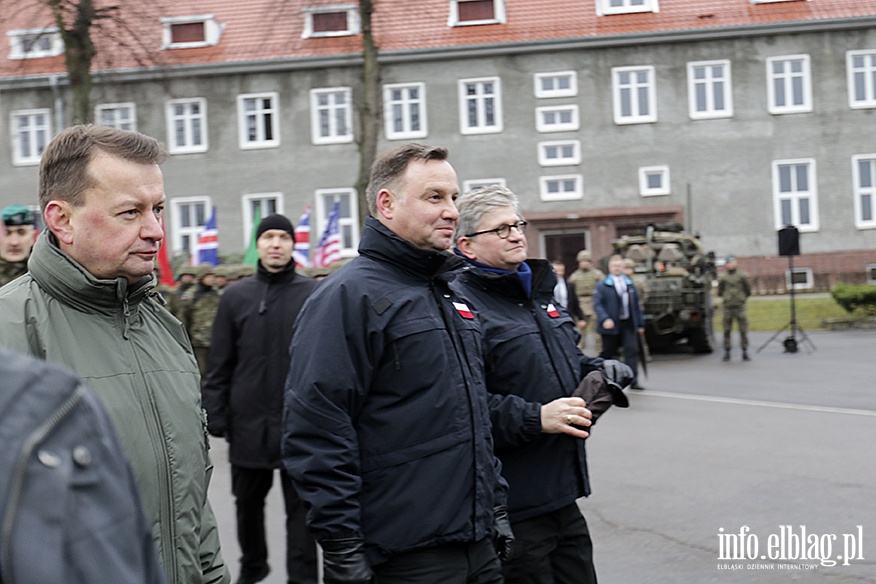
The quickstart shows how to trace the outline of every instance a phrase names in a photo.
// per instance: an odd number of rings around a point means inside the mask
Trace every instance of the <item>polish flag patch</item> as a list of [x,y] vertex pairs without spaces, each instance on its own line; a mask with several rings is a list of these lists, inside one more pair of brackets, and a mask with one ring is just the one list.
[[468,319],[474,319],[474,315],[471,311],[469,307],[464,303],[458,302],[453,302],[453,305],[458,312],[463,318]]
[[549,305],[548,303],[546,310],[548,315],[552,318],[559,318],[560,314],[556,307],[551,303]]

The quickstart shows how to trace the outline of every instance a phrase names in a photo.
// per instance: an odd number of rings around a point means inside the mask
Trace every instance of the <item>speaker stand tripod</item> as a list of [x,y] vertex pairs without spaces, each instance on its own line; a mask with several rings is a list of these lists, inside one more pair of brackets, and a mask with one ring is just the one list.
[[[812,350],[816,350],[814,343],[810,340],[803,329],[798,323],[796,318],[795,295],[795,285],[793,281],[793,255],[788,255],[789,267],[790,291],[790,321],[769,338],[757,351],[758,353],[781,334],[788,329],[790,333],[782,342],[785,353],[796,353],[804,340],[811,346]],[[798,343],[797,337],[799,333],[802,342]]]

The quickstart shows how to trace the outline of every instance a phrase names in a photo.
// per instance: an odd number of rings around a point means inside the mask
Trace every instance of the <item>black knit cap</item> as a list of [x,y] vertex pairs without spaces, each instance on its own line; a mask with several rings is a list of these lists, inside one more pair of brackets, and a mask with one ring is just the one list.
[[263,233],[269,230],[275,229],[285,231],[294,237],[294,228],[290,220],[281,214],[272,214],[262,219],[256,231],[256,239],[260,238]]

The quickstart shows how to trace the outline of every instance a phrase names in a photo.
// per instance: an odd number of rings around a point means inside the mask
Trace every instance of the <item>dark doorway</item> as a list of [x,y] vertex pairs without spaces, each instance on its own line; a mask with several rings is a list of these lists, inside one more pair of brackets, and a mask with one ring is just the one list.
[[576,255],[580,250],[587,249],[588,233],[583,232],[546,234],[544,236],[544,242],[545,256],[550,262],[559,259],[563,262],[566,268],[566,278],[578,267],[576,259]]

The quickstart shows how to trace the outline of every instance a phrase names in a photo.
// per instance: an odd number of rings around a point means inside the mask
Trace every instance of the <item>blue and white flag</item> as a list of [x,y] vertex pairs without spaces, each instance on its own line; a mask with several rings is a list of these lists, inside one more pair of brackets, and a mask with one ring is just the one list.
[[219,264],[218,251],[218,232],[216,222],[216,207],[212,207],[212,213],[203,230],[200,234],[196,246],[196,256],[198,260],[197,264],[202,264],[206,263],[215,266]]

